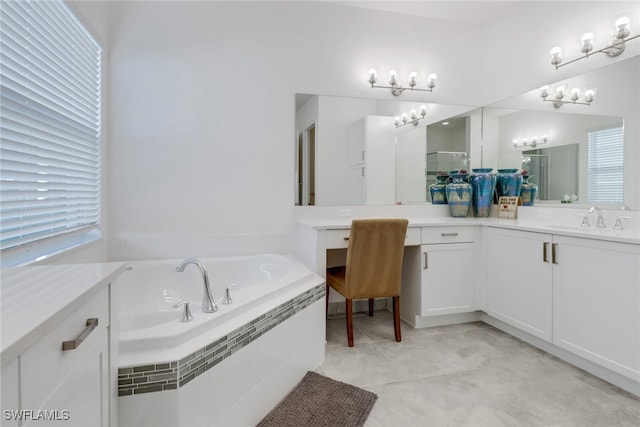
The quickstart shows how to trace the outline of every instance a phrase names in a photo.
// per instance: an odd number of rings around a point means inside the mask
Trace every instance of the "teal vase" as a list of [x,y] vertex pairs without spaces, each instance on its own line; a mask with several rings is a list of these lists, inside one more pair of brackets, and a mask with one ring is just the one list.
[[452,182],[446,186],[446,194],[450,212],[452,217],[465,217],[468,215],[472,202],[473,189],[471,185],[463,180],[469,176],[465,173],[456,173],[451,176]]
[[501,196],[513,196],[518,197],[520,196],[522,181],[523,181],[522,176],[518,169],[498,169],[498,172],[496,176],[496,184],[495,199],[497,203]]
[[472,201],[473,210],[476,217],[488,217],[493,200],[496,183],[496,175],[492,173],[493,168],[474,168],[469,176],[468,181],[473,188]]
[[538,186],[534,183],[530,183],[529,180],[533,175],[522,175],[523,181],[521,187],[521,191],[520,195],[522,202],[522,206],[534,206],[535,201],[537,197],[538,191]]
[[429,190],[432,204],[447,204],[446,189],[447,184],[448,174],[439,172],[436,176],[437,182],[430,185]]

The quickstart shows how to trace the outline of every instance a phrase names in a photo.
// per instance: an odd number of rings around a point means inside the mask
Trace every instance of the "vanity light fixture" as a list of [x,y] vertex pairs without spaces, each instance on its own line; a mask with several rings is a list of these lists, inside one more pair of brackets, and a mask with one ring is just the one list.
[[437,78],[436,74],[430,74],[427,79],[426,84],[427,88],[417,88],[418,76],[416,72],[412,72],[409,76],[408,87],[403,87],[398,84],[398,76],[396,70],[391,70],[389,74],[388,86],[380,85],[376,85],[377,80],[377,74],[375,69],[369,69],[369,78],[368,80],[372,88],[380,88],[391,89],[391,91],[394,96],[398,96],[406,90],[417,91],[423,91],[432,92]]
[[540,88],[540,95],[543,101],[553,102],[554,108],[559,108],[565,104],[574,104],[589,105],[593,102],[595,95],[595,91],[591,89],[584,90],[584,94],[581,94],[581,90],[578,88],[571,89],[570,94],[570,99],[565,99],[567,92],[567,88],[564,86],[558,86],[555,91],[555,95],[552,99],[547,99],[550,94],[550,87],[546,85]]
[[410,124],[417,126],[419,121],[424,118],[425,118],[427,111],[426,105],[421,105],[419,113],[414,109],[411,110],[409,114],[404,113],[400,116],[394,116],[394,123],[397,128]]
[[581,39],[580,52],[584,55],[562,64],[562,52],[560,47],[555,47],[550,51],[551,59],[551,64],[554,65],[556,70],[561,67],[588,57],[596,53],[603,53],[610,57],[615,57],[621,54],[626,48],[625,42],[639,38],[640,34],[630,37],[629,17],[621,17],[615,22],[614,37],[608,45],[598,50],[594,50],[593,40],[594,38],[593,34],[589,32],[584,34]]
[[540,139],[536,136],[532,137],[530,142],[527,138],[524,138],[520,141],[516,139],[513,140],[513,145],[515,149],[520,148],[529,147],[534,148],[538,145],[545,144],[548,142],[548,136],[545,134],[540,137]]

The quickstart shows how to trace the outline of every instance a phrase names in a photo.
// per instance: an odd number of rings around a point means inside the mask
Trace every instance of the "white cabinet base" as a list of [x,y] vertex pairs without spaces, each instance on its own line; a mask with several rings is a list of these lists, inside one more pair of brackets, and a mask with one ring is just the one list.
[[497,319],[492,317],[482,311],[478,319],[484,322],[540,349],[598,377],[637,396],[640,396],[640,383],[581,357],[577,355],[521,330]]

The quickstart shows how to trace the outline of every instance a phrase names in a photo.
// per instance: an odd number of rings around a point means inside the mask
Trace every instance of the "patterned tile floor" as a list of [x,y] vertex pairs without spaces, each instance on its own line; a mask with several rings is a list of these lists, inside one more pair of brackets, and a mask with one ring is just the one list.
[[414,329],[403,323],[401,344],[394,341],[391,314],[386,311],[376,311],[373,319],[363,314],[354,317],[355,348],[347,348],[344,318],[327,320],[326,359],[318,371],[332,378],[359,386],[376,393],[379,397],[364,427],[445,426],[577,426],[583,427],[640,426],[640,399],[518,339],[480,322],[421,329]]

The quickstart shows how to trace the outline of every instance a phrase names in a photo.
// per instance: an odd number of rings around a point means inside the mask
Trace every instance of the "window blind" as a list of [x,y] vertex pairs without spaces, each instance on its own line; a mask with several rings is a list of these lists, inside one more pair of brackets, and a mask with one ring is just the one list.
[[51,238],[79,230],[95,228],[100,222],[101,47],[62,1],[3,1],[0,5],[0,247],[4,250]]
[[607,129],[592,131],[588,132],[588,203],[623,204],[623,172],[624,150],[623,127],[616,127]]

